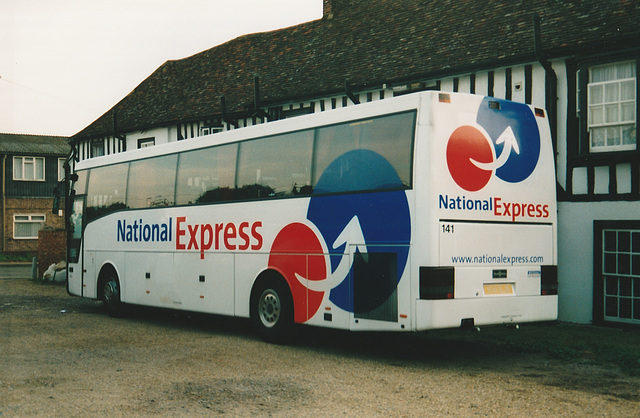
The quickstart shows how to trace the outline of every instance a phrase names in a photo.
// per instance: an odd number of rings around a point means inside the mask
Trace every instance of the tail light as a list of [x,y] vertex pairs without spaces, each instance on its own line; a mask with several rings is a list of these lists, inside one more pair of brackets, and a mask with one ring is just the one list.
[[549,265],[547,266],[541,266],[541,295],[558,295],[558,283],[557,266],[553,265],[554,266]]
[[420,267],[420,299],[427,300],[431,300],[454,299],[454,267]]

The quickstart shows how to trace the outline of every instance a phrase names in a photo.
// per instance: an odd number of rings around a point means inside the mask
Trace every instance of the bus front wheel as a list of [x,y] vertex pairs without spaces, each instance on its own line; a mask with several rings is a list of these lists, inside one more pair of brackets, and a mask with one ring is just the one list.
[[118,279],[114,272],[108,272],[105,279],[102,283],[102,296],[103,304],[108,314],[113,317],[118,317],[122,315],[122,304],[120,294],[120,287]]
[[261,280],[254,288],[251,306],[252,310],[251,318],[254,326],[261,337],[264,341],[272,343],[281,343],[286,342],[290,335],[293,324],[293,304],[291,294],[285,280],[280,277],[272,276]]

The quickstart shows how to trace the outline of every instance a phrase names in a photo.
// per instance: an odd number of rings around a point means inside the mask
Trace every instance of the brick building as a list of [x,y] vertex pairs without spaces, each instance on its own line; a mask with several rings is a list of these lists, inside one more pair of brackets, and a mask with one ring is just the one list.
[[64,177],[64,163],[70,151],[68,138],[47,136],[12,134],[0,134],[0,159],[2,163],[2,192],[0,204],[2,212],[1,227],[2,252],[36,252],[38,248],[38,232],[44,225],[56,228],[64,228],[64,217],[52,213],[54,189]]
[[637,69],[640,58],[640,2],[625,0],[584,0],[576,3],[550,0],[466,1],[325,0],[322,19],[271,32],[246,35],[187,58],[166,62],[105,114],[72,138],[75,158],[81,160],[169,142],[194,139],[202,135],[338,108],[428,89],[479,94],[531,104],[548,109],[556,156],[557,187],[559,202],[559,318],[578,323],[640,323],[640,153],[637,145],[638,95]]

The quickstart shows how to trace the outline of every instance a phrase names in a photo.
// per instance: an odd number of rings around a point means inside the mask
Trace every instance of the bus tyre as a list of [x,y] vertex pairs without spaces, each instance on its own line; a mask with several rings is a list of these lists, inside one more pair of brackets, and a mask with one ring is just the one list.
[[262,281],[254,288],[251,307],[252,311],[251,318],[254,326],[260,336],[264,341],[277,344],[286,342],[290,336],[293,325],[293,304],[291,294],[285,280],[280,277],[269,277]]
[[122,316],[123,312],[123,308],[120,296],[120,287],[119,282],[114,273],[108,273],[107,278],[103,281],[102,296],[103,304],[109,316],[116,317]]

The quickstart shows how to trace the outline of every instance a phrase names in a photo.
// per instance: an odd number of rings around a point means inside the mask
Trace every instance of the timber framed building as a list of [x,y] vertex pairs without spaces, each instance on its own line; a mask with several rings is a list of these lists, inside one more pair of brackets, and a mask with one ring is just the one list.
[[556,155],[559,208],[559,319],[579,323],[640,324],[640,153],[637,146],[638,96],[637,69],[640,56],[640,2],[627,0],[585,0],[574,2],[547,0],[483,1],[325,0],[322,19],[271,32],[246,35],[184,59],[166,62],[105,114],[72,138],[75,159],[80,160],[173,141],[196,140],[201,135],[377,100],[427,89],[481,94],[545,107],[549,113]]

